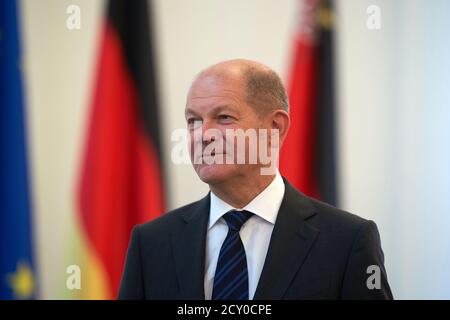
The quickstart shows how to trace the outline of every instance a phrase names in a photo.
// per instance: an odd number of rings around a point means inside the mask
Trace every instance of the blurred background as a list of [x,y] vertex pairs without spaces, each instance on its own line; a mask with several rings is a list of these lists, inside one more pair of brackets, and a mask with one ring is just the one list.
[[331,3],[302,0],[173,0],[129,1],[140,5],[126,5],[125,1],[81,0],[4,0],[0,4],[1,82],[1,128],[0,297],[49,299],[112,298],[116,296],[126,247],[132,225],[151,219],[163,212],[202,198],[209,189],[197,177],[190,165],[177,165],[171,161],[172,131],[185,127],[184,113],[185,97],[192,79],[201,69],[223,60],[243,58],[262,62],[278,72],[289,90],[292,114],[299,119],[281,160],[281,171],[303,191],[377,223],[380,232],[389,282],[396,299],[450,299],[450,37],[449,2],[445,0],[342,0]]

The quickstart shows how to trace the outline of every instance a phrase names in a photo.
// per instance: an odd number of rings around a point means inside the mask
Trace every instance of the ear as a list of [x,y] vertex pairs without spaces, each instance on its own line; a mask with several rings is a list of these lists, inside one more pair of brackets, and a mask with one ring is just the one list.
[[279,109],[278,109],[273,112],[271,122],[271,129],[277,129],[278,131],[280,148],[287,135],[290,125],[290,118],[289,113],[283,110]]

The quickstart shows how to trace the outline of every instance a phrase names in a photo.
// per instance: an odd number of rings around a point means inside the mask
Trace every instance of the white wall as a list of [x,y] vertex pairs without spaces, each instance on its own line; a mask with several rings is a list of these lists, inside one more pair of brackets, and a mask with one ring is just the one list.
[[[346,0],[338,2],[338,64],[340,192],[342,207],[367,218],[374,219],[380,228],[390,283],[397,298],[450,298],[450,196],[450,137],[449,120],[450,46],[447,33],[450,25],[444,14],[450,10],[447,0],[403,0],[391,1]],[[103,0],[22,0],[25,56],[24,60],[27,82],[34,198],[40,273],[44,299],[60,297],[65,278],[65,264],[70,255],[64,244],[73,228],[75,209],[75,190],[92,82]],[[176,166],[170,163],[170,134],[174,128],[184,127],[183,112],[186,91],[193,76],[201,69],[220,60],[241,57],[258,60],[271,66],[286,79],[290,58],[291,41],[298,11],[296,0],[228,0],[158,0],[153,2],[162,98],[165,162],[168,168],[169,209],[200,198],[208,190],[196,177],[189,165]],[[69,4],[80,5],[82,12],[82,29],[71,32],[65,28],[66,9]],[[382,30],[371,31],[366,28],[366,9],[369,4],[378,4],[382,11]]]
[[[383,1],[339,1],[338,11],[340,16],[338,56],[340,76],[339,80],[340,156],[342,206],[351,211],[375,220],[380,228],[389,278],[395,297],[411,299],[450,298],[450,167],[450,63],[448,58],[450,53],[449,21],[446,15],[450,8],[450,3],[444,0],[424,1],[415,0]],[[382,14],[382,29],[374,31],[368,30],[365,25],[367,5],[378,4]]]
[[[53,0],[22,0],[22,27],[24,34],[23,50],[25,71],[27,78],[26,85],[31,163],[33,198],[33,208],[36,225],[36,242],[38,269],[40,281],[40,288],[43,298],[60,298],[65,288],[66,266],[74,262],[68,249],[74,226],[76,183],[78,178],[80,153],[84,137],[85,125],[87,118],[87,108],[90,98],[92,70],[94,69],[102,1],[80,0],[75,1]],[[78,4],[82,9],[82,27],[80,31],[69,31],[66,27],[66,8],[71,4]]]

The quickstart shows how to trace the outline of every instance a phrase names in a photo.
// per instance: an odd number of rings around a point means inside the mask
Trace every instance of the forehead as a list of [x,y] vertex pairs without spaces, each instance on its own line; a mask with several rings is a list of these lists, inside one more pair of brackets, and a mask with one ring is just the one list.
[[245,93],[243,81],[239,78],[227,76],[205,75],[206,76],[201,76],[194,80],[189,90],[187,98],[186,107],[193,108],[217,104],[228,105],[241,105],[245,99],[244,95]]

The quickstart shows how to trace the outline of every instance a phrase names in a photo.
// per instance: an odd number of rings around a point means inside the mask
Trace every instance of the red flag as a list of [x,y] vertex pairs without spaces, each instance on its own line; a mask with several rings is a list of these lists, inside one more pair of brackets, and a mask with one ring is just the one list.
[[288,88],[290,104],[291,127],[280,154],[280,171],[292,184],[307,195],[335,204],[336,200],[335,176],[334,123],[333,68],[331,22],[331,5],[329,1],[306,0],[302,2],[300,22],[294,44],[294,56]]

